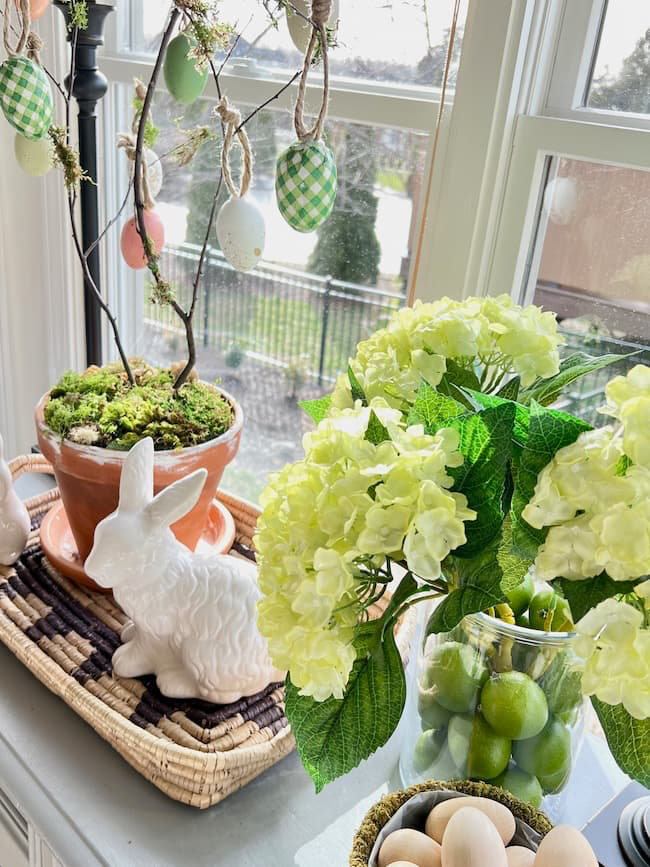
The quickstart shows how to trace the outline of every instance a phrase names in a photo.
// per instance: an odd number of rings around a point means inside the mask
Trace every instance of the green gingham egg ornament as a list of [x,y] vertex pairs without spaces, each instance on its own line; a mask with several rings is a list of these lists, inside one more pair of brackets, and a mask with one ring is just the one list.
[[278,207],[283,217],[295,230],[305,233],[311,232],[318,228],[331,214],[335,201],[337,189],[337,169],[333,153],[321,139],[302,142],[296,142],[280,155],[277,161],[275,189]]
[[0,65],[0,106],[6,119],[21,135],[32,141],[39,141],[45,137],[51,125],[53,117],[53,104],[50,86],[42,67],[24,55],[11,56]]

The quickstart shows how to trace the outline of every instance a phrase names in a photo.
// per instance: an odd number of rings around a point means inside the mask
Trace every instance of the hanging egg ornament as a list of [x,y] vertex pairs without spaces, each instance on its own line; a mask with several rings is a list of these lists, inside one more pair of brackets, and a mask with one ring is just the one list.
[[219,212],[216,223],[216,232],[219,245],[227,261],[238,271],[248,271],[256,266],[263,253],[266,232],[263,214],[255,203],[246,196],[231,196]]
[[285,220],[296,230],[305,233],[311,232],[318,228],[331,214],[335,201],[337,189],[337,171],[334,156],[329,147],[321,140],[293,143],[277,160],[275,189],[278,207]]
[[10,57],[0,65],[0,106],[8,122],[22,135],[32,141],[38,141],[44,138],[48,131],[53,119],[53,105],[50,85],[41,66],[23,55]]
[[[30,0],[30,17],[32,21],[38,20],[40,18],[44,15],[50,5],[51,0]],[[19,0],[14,0],[17,9],[21,8]]]
[[[311,3],[306,0],[292,0],[291,6],[287,6],[286,15],[289,34],[293,43],[300,53],[304,55],[311,37],[312,26],[309,20],[311,13]],[[339,16],[339,0],[332,0],[330,14],[326,25],[330,30],[336,27]],[[304,17],[297,13],[303,13]]]
[[[155,199],[159,194],[161,190],[163,182],[163,172],[162,163],[158,155],[151,148],[144,148],[144,157],[147,167],[147,175],[150,195]],[[134,169],[135,165],[134,161],[129,161],[130,171],[130,179],[132,180],[134,176]]]
[[175,100],[185,105],[191,104],[203,93],[208,77],[208,70],[206,65],[203,69],[197,69],[195,59],[189,56],[192,46],[190,39],[185,33],[181,33],[171,40],[167,48],[163,69],[166,86]]
[[[132,216],[125,224],[122,230],[120,243],[122,255],[127,265],[134,270],[141,270],[148,266],[142,241],[138,233],[136,217]],[[154,210],[144,210],[144,221],[147,234],[151,240],[155,253],[159,254],[165,243],[165,232],[163,222]]]
[[38,141],[31,141],[20,134],[16,132],[14,144],[15,157],[20,168],[28,175],[34,177],[40,177],[46,175],[53,166],[53,150],[51,142],[48,137],[42,139]]

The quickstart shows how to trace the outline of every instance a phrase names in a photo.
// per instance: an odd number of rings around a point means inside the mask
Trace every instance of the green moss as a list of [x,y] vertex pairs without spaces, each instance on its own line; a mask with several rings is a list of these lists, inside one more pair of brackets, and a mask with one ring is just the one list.
[[121,367],[113,364],[103,368],[91,368],[83,374],[67,372],[53,388],[44,411],[45,421],[50,429],[64,438],[80,443],[126,451],[135,443],[148,436],[153,438],[156,451],[195,446],[215,438],[229,429],[233,421],[233,411],[229,402],[213,387],[195,380],[186,383],[177,394],[173,390],[173,376],[170,370],[153,368],[138,362],[134,366],[135,386],[130,387]]

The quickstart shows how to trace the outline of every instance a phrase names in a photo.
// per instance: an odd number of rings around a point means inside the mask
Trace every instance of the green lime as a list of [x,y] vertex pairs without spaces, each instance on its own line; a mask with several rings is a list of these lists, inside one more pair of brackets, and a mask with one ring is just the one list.
[[582,675],[580,671],[572,667],[572,657],[565,651],[560,651],[555,657],[538,682],[546,695],[550,711],[558,716],[571,718],[583,702],[582,683]]
[[543,791],[539,782],[536,777],[514,766],[511,766],[494,780],[493,784],[505,789],[518,799],[530,804],[535,808],[539,808],[542,802],[543,796]]
[[546,724],[548,717],[548,708],[544,691],[528,675],[518,671],[509,671],[491,677],[484,685],[481,694],[481,710],[486,720],[497,733],[514,740],[531,738],[540,733]]
[[446,726],[452,714],[450,711],[442,707],[436,699],[437,693],[436,689],[424,689],[421,687],[418,694],[418,711],[421,719],[423,730],[426,729],[438,728]]
[[567,631],[571,630],[573,623],[570,608],[567,601],[552,590],[541,590],[533,596],[529,608],[529,616],[530,626],[535,629],[545,631]]
[[516,624],[522,627],[530,628],[530,623],[528,613],[525,612],[515,617]]
[[444,729],[432,729],[422,733],[416,742],[413,754],[413,766],[417,772],[422,773],[433,764],[437,760],[446,741],[446,734]]
[[569,729],[555,717],[551,717],[543,730],[536,736],[529,739],[515,742],[513,746],[513,757],[518,766],[525,771],[537,777],[545,793],[552,793],[560,790],[568,778],[571,768],[571,735]]
[[510,758],[511,740],[498,734],[489,726],[480,713],[473,715],[455,716],[450,720],[448,732],[448,744],[450,753],[456,767],[472,779],[490,780],[499,775],[506,767]]
[[511,590],[506,592],[508,603],[516,617],[524,613],[528,608],[535,591],[534,581],[529,572],[520,584]]
[[423,686],[435,690],[437,700],[444,708],[455,713],[469,711],[475,707],[479,690],[487,678],[488,672],[479,654],[470,645],[447,641],[436,647],[430,657]]

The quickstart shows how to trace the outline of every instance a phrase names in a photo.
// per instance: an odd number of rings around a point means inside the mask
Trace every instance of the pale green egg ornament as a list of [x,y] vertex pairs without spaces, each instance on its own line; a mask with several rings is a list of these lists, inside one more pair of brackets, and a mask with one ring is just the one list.
[[32,177],[40,177],[46,175],[53,166],[53,152],[52,145],[48,137],[42,139],[38,141],[32,141],[16,132],[14,144],[14,150],[17,163],[26,174]]
[[7,59],[0,66],[0,106],[8,122],[23,136],[32,141],[39,141],[45,137],[53,120],[53,103],[50,85],[41,66],[24,56],[14,56]]
[[276,197],[279,211],[290,226],[300,232],[307,233],[316,230],[331,214],[335,201],[337,189],[337,171],[334,156],[329,147],[321,140],[294,143],[278,157],[276,171]]
[[190,38],[184,33],[180,33],[168,44],[163,69],[166,86],[175,100],[184,105],[188,105],[194,102],[204,91],[208,76],[208,70],[207,65],[197,70],[195,58],[189,56],[192,46]]

